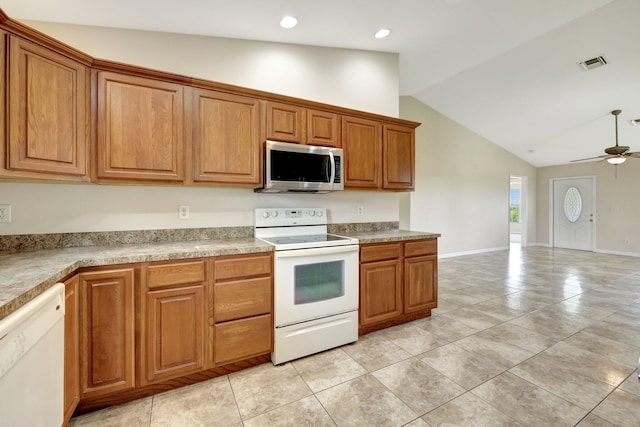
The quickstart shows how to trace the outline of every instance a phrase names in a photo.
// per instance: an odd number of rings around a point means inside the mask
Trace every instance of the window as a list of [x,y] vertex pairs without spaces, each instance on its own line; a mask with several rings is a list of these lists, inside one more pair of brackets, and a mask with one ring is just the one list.
[[564,212],[566,217],[571,223],[575,223],[580,217],[582,212],[582,199],[581,195],[579,191],[576,187],[571,187],[565,192],[564,203]]

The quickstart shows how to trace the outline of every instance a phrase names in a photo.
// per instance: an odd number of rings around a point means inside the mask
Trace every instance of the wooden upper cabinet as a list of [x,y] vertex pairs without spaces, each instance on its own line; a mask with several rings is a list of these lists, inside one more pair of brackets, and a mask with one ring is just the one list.
[[382,185],[382,126],[380,122],[359,118],[342,116],[342,144],[345,158],[344,173],[344,184],[346,188],[380,189]]
[[8,35],[7,117],[8,135],[2,174],[10,176],[76,180],[88,180],[88,166],[90,81],[88,67],[65,56],[13,35]]
[[106,180],[149,181],[184,181],[183,86],[162,81],[110,72],[100,71],[97,74],[97,178]]
[[342,147],[340,129],[340,115],[324,111],[300,107],[293,105],[268,101],[266,105],[266,139],[312,145],[336,147]]
[[342,147],[342,142],[340,130],[341,125],[340,118],[338,114],[317,110],[307,109],[307,138],[306,143],[309,145],[329,146],[338,148]]
[[413,128],[394,125],[385,124],[383,128],[384,132],[383,143],[383,188],[394,190],[414,190],[415,163],[415,132]]
[[266,102],[266,135],[267,139],[297,143],[304,143],[306,140],[306,117],[304,108],[282,103],[270,102]]
[[260,130],[260,101],[254,98],[201,89],[189,89],[191,112],[188,121],[190,143],[193,160],[193,180],[197,182],[206,182],[257,186],[262,182],[261,163],[262,156]]

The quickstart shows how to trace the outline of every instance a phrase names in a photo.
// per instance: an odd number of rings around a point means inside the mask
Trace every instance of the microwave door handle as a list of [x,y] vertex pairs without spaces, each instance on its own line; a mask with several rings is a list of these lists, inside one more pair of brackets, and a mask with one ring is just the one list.
[[330,184],[334,184],[335,176],[335,172],[336,166],[333,151],[329,151],[330,163],[330,175],[329,182]]

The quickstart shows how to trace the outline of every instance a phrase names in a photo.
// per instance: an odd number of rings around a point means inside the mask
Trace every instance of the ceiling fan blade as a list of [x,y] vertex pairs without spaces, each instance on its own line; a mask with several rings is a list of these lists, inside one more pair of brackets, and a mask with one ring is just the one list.
[[640,152],[627,152],[629,153],[625,153],[625,156],[637,158],[640,158]]
[[[593,160],[606,158],[611,156],[607,155],[602,155],[600,156],[595,157],[580,159],[572,160],[569,162],[577,162]],[[638,154],[640,154],[639,152]]]

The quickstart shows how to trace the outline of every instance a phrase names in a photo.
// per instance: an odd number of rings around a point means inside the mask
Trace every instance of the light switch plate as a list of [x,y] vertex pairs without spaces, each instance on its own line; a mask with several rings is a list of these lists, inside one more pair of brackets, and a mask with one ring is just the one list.
[[0,205],[0,223],[10,223],[11,221],[11,205],[7,205],[3,204],[4,205]]
[[187,205],[180,205],[179,208],[179,219],[189,219],[190,217],[190,207]]

